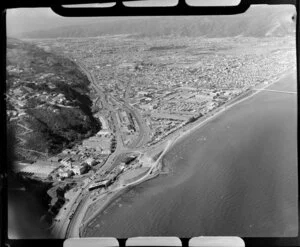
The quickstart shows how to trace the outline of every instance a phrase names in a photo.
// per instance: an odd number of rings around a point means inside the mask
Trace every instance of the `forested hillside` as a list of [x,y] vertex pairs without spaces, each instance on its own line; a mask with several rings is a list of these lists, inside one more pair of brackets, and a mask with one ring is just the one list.
[[31,44],[14,39],[8,39],[7,52],[7,120],[9,132],[14,132],[15,140],[12,144],[18,159],[34,160],[38,157],[46,157],[50,154],[60,152],[64,147],[71,146],[82,139],[92,135],[101,127],[98,122],[93,116],[91,111],[92,103],[90,96],[89,82],[85,74],[80,71],[76,64],[68,59],[52,53],[47,52]]

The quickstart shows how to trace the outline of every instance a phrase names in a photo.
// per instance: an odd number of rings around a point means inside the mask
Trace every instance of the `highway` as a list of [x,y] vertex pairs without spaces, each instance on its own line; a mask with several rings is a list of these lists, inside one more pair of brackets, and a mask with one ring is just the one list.
[[[94,76],[81,62],[77,61],[76,62],[83,72],[87,75],[92,87],[98,95],[97,103],[101,104],[102,108],[107,109],[112,117],[115,133],[116,139],[116,149],[108,158],[103,166],[98,170],[95,173],[81,189],[81,191],[74,196],[71,201],[64,205],[65,209],[61,209],[52,226],[52,233],[59,238],[75,237],[79,235],[79,230],[86,211],[90,204],[88,187],[97,179],[99,175],[105,171],[110,171],[115,166],[119,156],[125,153],[132,151],[142,146],[147,142],[149,133],[148,127],[145,124],[137,110],[132,107],[126,102],[122,103],[111,96],[120,106],[124,108],[132,114],[139,126],[139,135],[130,146],[124,147],[116,115],[116,111],[108,101],[108,97],[97,84]],[[110,191],[111,192],[115,192],[145,180],[152,172],[157,163],[155,162],[146,175],[137,181]]]
[[72,217],[71,218],[66,231],[66,236],[70,238],[70,237],[74,237],[79,236],[79,232],[80,226],[81,221],[79,220],[83,217],[81,215],[86,211],[88,196],[90,195],[87,195],[83,198],[82,198],[75,211]]
[[[89,196],[86,196],[77,208],[75,213],[69,225],[68,230],[66,235],[69,237],[81,237],[80,234],[80,226],[83,225],[88,225],[88,224],[99,212],[96,211],[91,217],[84,222],[83,221],[85,214],[86,210],[87,210],[90,203],[88,197]],[[165,153],[169,150],[170,145],[172,144],[171,140],[169,140],[163,151],[157,159],[151,166],[146,174],[142,177],[137,180],[127,184],[118,187],[114,189],[102,194],[102,195],[107,194],[116,193],[127,188],[131,186],[134,186],[150,178],[154,173],[155,169],[156,169]]]
[[[98,97],[98,103],[101,104],[102,108],[107,110],[112,118],[113,125],[112,129],[114,130],[116,139],[116,149],[108,158],[103,166],[99,169],[94,174],[85,185],[81,188],[81,192],[74,196],[71,201],[64,205],[65,210],[61,209],[53,225],[52,231],[57,238],[79,237],[80,233],[80,227],[82,223],[87,224],[86,222],[90,221],[92,217],[85,222],[83,220],[86,212],[92,201],[89,198],[90,194],[88,187],[97,179],[99,179],[99,175],[105,171],[111,170],[117,163],[120,156],[132,151],[141,150],[148,140],[150,131],[138,110],[133,107],[127,102],[127,98],[125,93],[125,98],[122,102],[111,96],[104,94],[103,90],[96,82],[94,75],[80,62],[75,61],[87,76],[91,84]],[[278,93],[296,93],[294,92],[266,89],[274,83],[272,83],[260,89],[254,89],[256,92],[227,106],[221,107],[216,114],[206,118],[205,120],[184,132],[179,133],[172,138],[173,140],[167,141],[164,150],[156,161],[152,163],[148,171],[144,176],[133,182],[120,186],[109,191],[106,193],[116,193],[130,187],[138,184],[148,179],[154,175],[154,172],[165,153],[173,143],[194,129],[204,125],[210,121],[218,115],[243,101],[252,97],[263,90]],[[120,127],[117,120],[116,111],[112,104],[124,109],[131,113],[139,127],[139,133],[135,140],[129,146],[124,146],[121,135]],[[110,99],[114,100],[116,104],[110,103]]]
[[[64,238],[68,237],[68,234],[72,233],[76,227],[71,227],[75,224],[73,219],[76,219],[78,214],[84,206],[87,199],[86,197],[82,198],[84,193],[88,193],[88,188],[94,181],[98,176],[100,174],[104,171],[108,169],[112,166],[116,156],[120,154],[123,147],[119,132],[118,131],[118,127],[116,127],[117,132],[116,135],[116,139],[117,143],[115,152],[111,155],[109,157],[103,166],[93,175],[93,180],[91,177],[89,182],[82,188],[82,192],[74,196],[70,202],[63,207],[67,208],[65,210],[61,209],[59,213],[56,217],[54,222],[52,226],[52,231],[53,235],[59,238]],[[111,111],[114,116],[114,111],[110,108],[109,104],[107,104],[105,95],[99,87],[95,82],[95,78],[85,67],[82,63],[78,62],[77,63],[79,66],[87,76],[89,80],[92,84],[93,89],[96,91],[99,96],[99,98],[103,107]],[[114,118],[114,123],[116,123],[115,120]],[[71,216],[73,213],[73,217]]]

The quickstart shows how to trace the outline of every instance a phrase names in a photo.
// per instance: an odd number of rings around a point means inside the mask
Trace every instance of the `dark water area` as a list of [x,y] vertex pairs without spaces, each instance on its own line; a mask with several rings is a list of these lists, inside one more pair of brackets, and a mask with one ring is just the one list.
[[[219,115],[207,124],[175,144],[166,154],[163,160],[166,166],[170,167],[170,173],[141,184],[122,196],[102,213],[96,219],[87,229],[87,236],[112,236],[122,238],[136,236],[170,236],[189,237],[203,235],[236,235],[244,237],[289,237],[296,236],[298,232],[298,203],[297,152],[297,95],[293,94],[264,91]],[[267,89],[275,90],[296,91],[296,76],[292,74]]]
[[47,194],[50,184],[22,178],[12,174],[8,176],[9,180],[8,193],[8,237],[12,239],[37,239],[52,238],[49,228],[51,223],[47,219],[48,203],[50,202],[50,198]]

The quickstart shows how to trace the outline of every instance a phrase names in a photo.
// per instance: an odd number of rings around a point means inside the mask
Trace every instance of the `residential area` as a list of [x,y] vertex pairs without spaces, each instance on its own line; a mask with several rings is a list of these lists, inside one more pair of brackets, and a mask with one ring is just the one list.
[[[53,231],[60,236],[78,236],[81,228],[91,220],[107,196],[112,195],[125,188],[139,183],[157,175],[160,168],[160,159],[165,148],[175,135],[179,134],[183,127],[187,129],[194,123],[203,121],[207,117],[213,115],[223,106],[229,105],[236,100],[248,96],[261,86],[270,84],[294,66],[293,42],[290,38],[265,39],[259,43],[253,38],[204,39],[200,38],[156,39],[132,39],[126,36],[126,35],[90,38],[29,40],[43,50],[62,55],[78,65],[78,70],[87,75],[90,82],[89,88],[93,93],[92,104],[94,108],[93,115],[101,127],[96,132],[51,156],[41,157],[32,163],[18,162],[17,171],[21,174],[30,175],[38,179],[45,179],[54,183],[51,190],[53,219]],[[8,121],[19,121],[31,107],[39,108],[46,107],[58,115],[62,108],[78,108],[74,101],[67,99],[64,94],[52,92],[48,90],[36,92],[25,86],[8,89],[7,97],[13,106],[8,112]],[[58,85],[47,84],[47,77],[56,75],[44,73],[39,78],[48,89]],[[8,73],[21,73],[22,68],[8,66]],[[63,193],[62,202],[58,205],[59,193]],[[155,150],[154,155],[149,155],[149,150]]]

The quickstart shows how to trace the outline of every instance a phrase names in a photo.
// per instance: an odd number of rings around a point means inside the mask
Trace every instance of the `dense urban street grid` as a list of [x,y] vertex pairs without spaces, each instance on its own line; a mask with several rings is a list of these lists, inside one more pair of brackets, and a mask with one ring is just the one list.
[[[18,152],[34,152],[38,157],[33,164],[19,163],[16,169],[21,173],[52,182],[54,186],[47,192],[52,198],[50,210],[53,216],[52,232],[58,237],[81,236],[84,229],[103,208],[123,190],[158,175],[162,167],[161,158],[168,148],[181,133],[213,116],[221,109],[248,96],[274,82],[281,76],[295,67],[295,42],[292,37],[264,38],[259,39],[242,37],[220,38],[138,38],[128,35],[116,35],[91,38],[65,38],[34,40],[26,40],[47,52],[58,54],[75,62],[91,83],[93,98],[94,116],[101,127],[97,133],[51,157],[39,151],[19,148]],[[30,107],[44,108],[57,114],[64,109],[76,107],[73,102],[66,99],[63,94],[45,92],[37,94],[23,82],[24,86],[16,89],[12,87],[8,90],[7,97],[12,107],[7,113],[10,122],[15,122],[19,127],[18,140],[22,145],[22,136],[32,132],[30,126],[26,126],[22,120]],[[7,69],[10,75],[24,72],[21,68],[10,65]],[[56,75],[41,73],[38,81],[29,83],[38,83]],[[47,87],[55,89],[55,85],[48,83]],[[31,100],[37,100],[40,104],[33,104]]]

